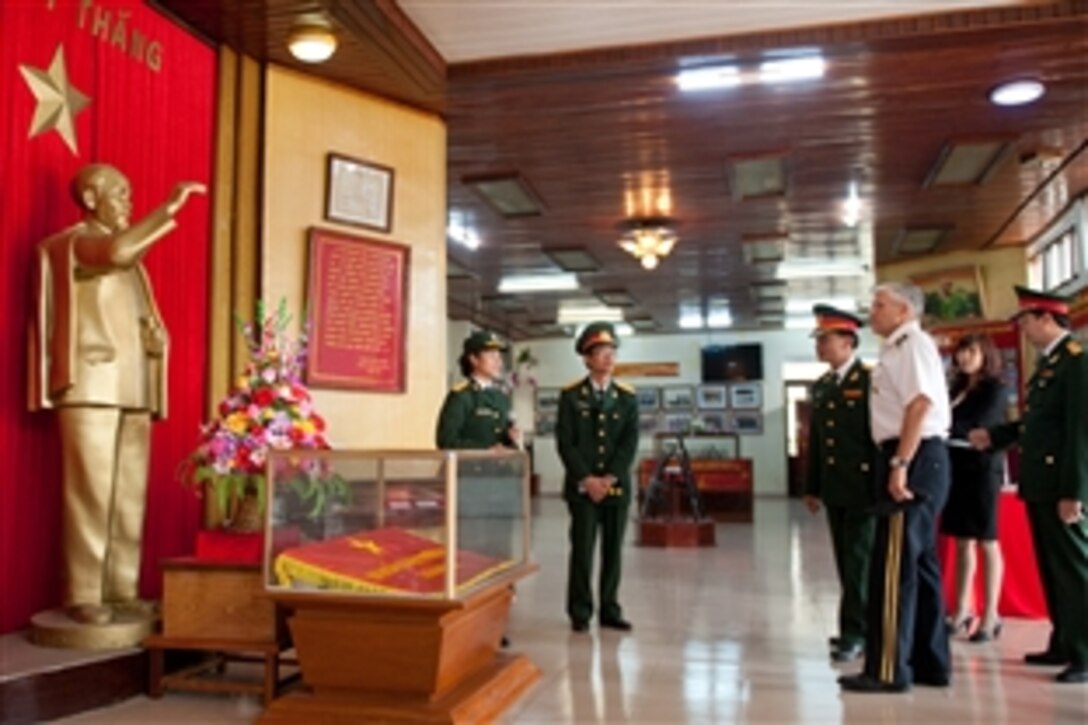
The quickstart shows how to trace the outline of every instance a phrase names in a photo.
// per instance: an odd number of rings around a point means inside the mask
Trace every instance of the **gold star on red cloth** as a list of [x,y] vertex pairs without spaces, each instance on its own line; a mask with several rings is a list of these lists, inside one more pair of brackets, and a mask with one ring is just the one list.
[[77,140],[74,123],[74,117],[90,103],[90,98],[70,84],[65,63],[63,45],[58,45],[48,69],[44,70],[21,64],[19,69],[27,85],[37,102],[28,137],[32,138],[37,135],[55,129],[74,155],[79,156]]

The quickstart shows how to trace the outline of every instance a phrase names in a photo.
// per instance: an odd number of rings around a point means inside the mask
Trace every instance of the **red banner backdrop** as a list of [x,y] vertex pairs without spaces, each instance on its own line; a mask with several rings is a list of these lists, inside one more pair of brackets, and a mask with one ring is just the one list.
[[[163,201],[178,180],[211,181],[216,51],[136,0],[26,0],[0,3],[0,172],[3,213],[0,217],[0,334],[3,340],[0,368],[0,549],[0,633],[23,627],[34,612],[59,604],[61,498],[59,444],[51,413],[27,413],[25,344],[29,305],[32,254],[39,240],[78,220],[79,211],[69,196],[68,185],[76,171],[89,162],[117,165],[132,181],[135,220]],[[178,215],[179,226],[144,258],[170,338],[169,419],[155,425],[141,587],[144,596],[157,596],[161,583],[157,563],[161,557],[191,552],[200,519],[198,500],[174,480],[175,467],[193,445],[204,414],[209,230],[208,198],[196,197]]]

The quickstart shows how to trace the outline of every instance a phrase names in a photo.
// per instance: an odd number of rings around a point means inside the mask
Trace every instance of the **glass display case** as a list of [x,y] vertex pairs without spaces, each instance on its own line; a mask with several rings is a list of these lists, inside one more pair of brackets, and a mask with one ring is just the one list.
[[290,451],[271,455],[268,464],[269,499],[264,573],[266,590],[289,592],[327,592],[388,597],[463,598],[528,563],[529,463],[527,455],[519,452],[461,451],[379,452]]
[[262,576],[265,594],[285,613],[304,684],[272,702],[265,714],[266,720],[298,722],[461,721],[460,713],[476,713],[474,720],[492,721],[539,677],[539,670],[525,655],[499,651],[513,599],[513,584],[536,569],[528,562],[529,458],[524,452],[434,451],[291,451],[274,453],[268,459],[265,551]]

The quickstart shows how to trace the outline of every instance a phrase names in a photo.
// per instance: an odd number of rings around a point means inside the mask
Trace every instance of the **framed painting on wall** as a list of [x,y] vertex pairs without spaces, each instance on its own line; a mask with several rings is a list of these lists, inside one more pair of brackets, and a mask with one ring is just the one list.
[[986,313],[981,273],[979,266],[967,266],[912,276],[910,281],[923,292],[925,308],[923,322],[928,325],[982,319],[986,318]]

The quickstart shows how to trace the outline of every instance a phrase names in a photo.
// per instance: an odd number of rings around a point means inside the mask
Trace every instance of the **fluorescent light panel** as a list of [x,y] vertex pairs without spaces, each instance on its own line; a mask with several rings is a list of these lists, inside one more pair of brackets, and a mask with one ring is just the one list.
[[675,81],[681,91],[694,92],[716,89],[732,88],[749,84],[777,84],[822,78],[826,72],[827,62],[819,53],[809,53],[792,57],[784,57],[765,60],[756,68],[741,66],[735,63],[725,63],[684,69],[677,74]]
[[675,79],[677,84],[681,91],[698,91],[734,87],[739,86],[742,80],[739,68],[734,65],[719,65],[685,70],[680,72]]
[[1007,140],[988,140],[975,142],[957,142],[945,144],[922,186],[926,188],[935,187],[950,187],[978,185],[988,180],[1008,157],[1012,144]]
[[788,314],[795,315],[809,315],[809,322],[811,323],[812,307],[816,304],[826,304],[848,312],[854,312],[857,308],[857,299],[846,297],[822,298],[793,298],[786,301],[785,310]]
[[826,61],[821,55],[811,55],[809,56],[769,60],[762,63],[759,70],[760,81],[764,83],[775,83],[790,82],[822,78],[826,70]]
[[701,329],[705,327],[706,321],[703,315],[697,312],[685,312],[680,315],[678,322],[680,329]]
[[576,274],[566,273],[553,273],[549,274],[534,274],[512,275],[504,277],[500,280],[498,291],[502,293],[528,293],[539,292],[568,291],[578,289],[578,282]]
[[475,176],[464,177],[461,182],[466,185],[497,213],[506,218],[512,218],[538,215],[542,213],[544,205],[525,179],[516,173],[512,174]]
[[657,322],[652,318],[636,318],[626,320],[635,330],[642,331],[649,331],[657,328]]
[[623,290],[606,290],[604,291],[596,292],[595,295],[600,301],[606,305],[616,307],[628,307],[635,306],[637,302],[629,293]]
[[907,254],[922,254],[934,250],[941,242],[950,229],[944,227],[902,229],[893,246],[893,250],[896,255]]
[[600,304],[580,302],[573,303],[560,303],[557,319],[560,324],[579,324],[597,321],[619,322],[623,320],[622,309],[609,307]]
[[598,270],[600,266],[599,262],[583,248],[565,248],[563,249],[544,249],[543,253],[553,261],[560,268],[568,272],[589,272]]
[[828,277],[844,277],[859,276],[866,273],[868,266],[866,262],[858,256],[849,258],[827,259],[818,258],[806,259],[793,259],[779,265],[776,275],[778,279],[783,280]]
[[735,159],[728,162],[732,194],[737,199],[747,199],[778,196],[785,194],[787,179],[786,180],[785,157],[781,155],[753,158]]

